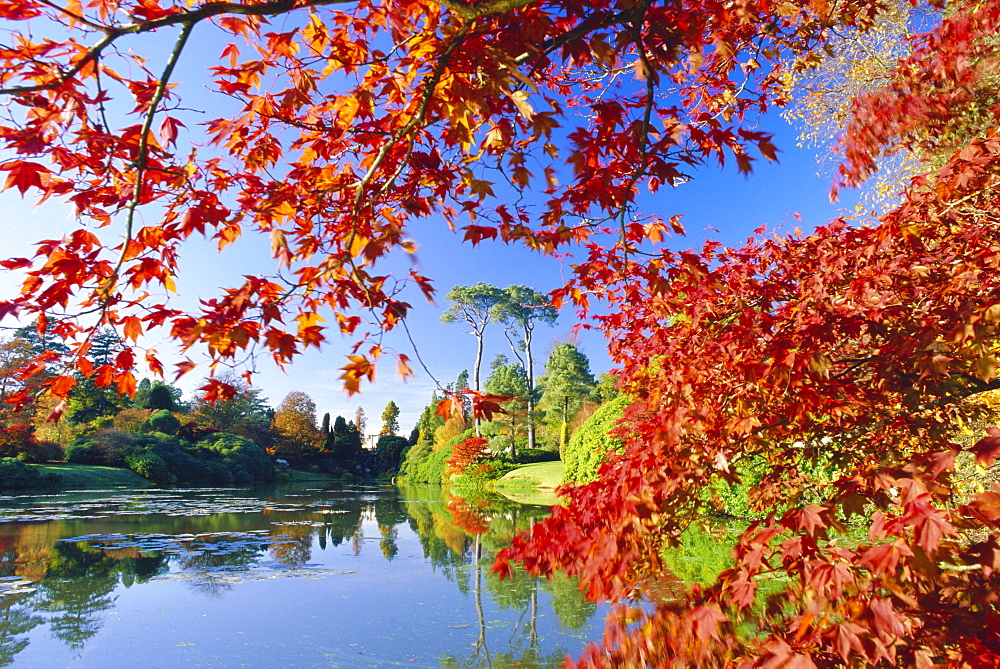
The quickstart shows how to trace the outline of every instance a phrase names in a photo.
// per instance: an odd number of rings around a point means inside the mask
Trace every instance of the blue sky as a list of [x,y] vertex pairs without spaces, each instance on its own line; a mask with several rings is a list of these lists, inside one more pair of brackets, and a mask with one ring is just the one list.
[[[843,206],[829,203],[829,177],[818,176],[814,152],[795,147],[795,133],[776,114],[764,119],[760,129],[776,133],[780,164],[757,161],[751,177],[738,174],[734,166],[706,166],[696,172],[694,181],[642,198],[640,209],[665,218],[680,213],[688,235],[669,239],[665,244],[674,249],[699,248],[706,239],[716,239],[729,246],[740,245],[758,226],[785,233],[797,225],[809,230],[838,214]],[[423,273],[433,279],[439,295],[438,304],[428,304],[413,290],[409,295],[414,308],[408,323],[420,356],[440,384],[448,384],[474,363],[475,339],[460,326],[440,323],[440,315],[448,305],[443,298],[453,286],[484,282],[500,286],[523,284],[544,292],[560,286],[568,275],[571,260],[547,258],[521,248],[486,242],[475,248],[465,243],[440,220],[427,219],[409,229],[420,248],[416,256]],[[305,391],[316,401],[320,417],[324,412],[349,417],[362,405],[369,420],[369,431],[376,431],[383,408],[392,399],[402,408],[401,426],[407,434],[430,397],[436,383],[419,367],[410,343],[399,333],[390,333],[384,343],[413,358],[417,378],[402,384],[395,376],[395,361],[387,358],[374,385],[366,387],[362,395],[347,398],[338,379],[351,340],[334,338],[321,352],[311,351],[297,359],[284,374],[266,359],[259,362],[255,382],[274,406],[290,391]],[[220,256],[213,242],[194,240],[182,250],[182,273],[177,288],[182,300],[193,306],[199,297],[212,297],[214,286],[227,285],[243,274],[273,271],[267,239],[257,236],[243,239]],[[45,238],[58,238],[75,225],[68,207],[53,201],[36,208],[13,191],[1,193],[3,242],[1,257],[31,255],[31,244]],[[567,308],[554,328],[540,328],[535,337],[536,357],[540,362],[555,343],[570,340],[575,315]],[[588,357],[595,374],[610,368],[601,336],[590,331],[574,341]],[[204,98],[205,91],[196,78],[183,83],[185,103],[221,114],[217,97]],[[484,378],[495,354],[510,352],[500,329],[487,332]],[[199,368],[178,383],[189,395],[207,371]],[[14,277],[0,273],[0,298],[9,297],[16,289]],[[184,58],[197,60],[217,47],[210,39]],[[174,346],[168,341],[147,341],[165,356]],[[152,44],[165,49],[173,37],[156,35]],[[398,266],[405,269],[407,261],[400,259]]]
[[[814,153],[795,147],[794,131],[776,117],[770,121],[782,151],[779,164],[757,162],[755,174],[745,178],[732,168],[704,167],[693,181],[646,198],[645,209],[661,215],[682,214],[687,236],[669,239],[667,245],[675,249],[698,247],[709,237],[730,246],[741,244],[759,226],[786,233],[797,225],[809,230],[841,212],[845,205],[829,203],[829,178],[818,176]],[[524,284],[543,292],[560,286],[568,273],[571,260],[547,258],[523,249],[489,241],[477,247],[462,243],[460,234],[451,233],[443,221],[428,220],[411,230],[420,247],[416,257],[423,272],[434,279],[439,295],[438,304],[427,304],[418,295],[410,294],[414,308],[408,324],[422,359],[442,385],[453,381],[463,369],[472,369],[476,340],[458,324],[444,325],[439,317],[448,304],[444,296],[454,285],[467,285],[481,281],[499,286]],[[417,378],[402,384],[394,374],[395,362],[387,359],[374,384],[350,399],[342,390],[338,378],[350,341],[334,335],[330,345],[299,357],[284,374],[267,360],[260,360],[255,382],[274,406],[290,391],[305,391],[317,402],[318,412],[350,417],[362,405],[374,431],[386,402],[393,400],[402,408],[401,426],[408,433],[434,389],[434,383],[414,361]],[[208,294],[206,288],[220,284],[220,277],[271,270],[271,264],[265,238],[244,241],[235,253],[216,254],[213,243],[196,244],[183,252],[183,272],[177,287],[185,300]],[[52,202],[35,209],[15,192],[3,192],[4,257],[27,254],[32,243],[44,238],[57,238],[74,225],[68,207]],[[538,329],[535,348],[540,360],[555,343],[570,340],[575,314],[564,308],[555,327]],[[594,373],[606,371],[611,367],[601,336],[591,331],[574,340],[590,360]],[[483,374],[496,353],[509,353],[507,343],[498,327],[487,332]],[[412,348],[400,333],[391,333],[386,343],[415,359]],[[202,376],[199,368],[178,383],[189,394]],[[0,274],[0,295],[10,296],[16,285],[10,276]],[[170,342],[152,342],[162,354],[171,349]]]

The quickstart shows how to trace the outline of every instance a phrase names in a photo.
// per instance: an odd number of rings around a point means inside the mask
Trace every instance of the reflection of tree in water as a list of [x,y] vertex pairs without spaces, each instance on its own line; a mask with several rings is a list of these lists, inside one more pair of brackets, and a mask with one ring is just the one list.
[[406,508],[410,527],[417,536],[420,543],[424,557],[429,560],[433,568],[440,571],[449,580],[456,583],[463,594],[468,594],[469,586],[465,572],[460,568],[468,563],[471,558],[472,541],[463,531],[451,524],[439,491],[434,490],[415,493],[404,488],[404,494],[425,497],[435,495],[438,499],[432,504],[421,502],[407,503]]
[[[530,529],[536,520],[549,514],[548,508],[527,506],[492,496],[483,495],[463,496],[435,494],[435,489],[403,488],[403,494],[416,500],[406,505],[412,527],[419,537],[425,556],[465,593],[473,593],[479,635],[468,657],[445,656],[441,661],[443,667],[536,668],[562,666],[567,653],[559,648],[543,655],[540,650],[538,628],[540,591],[549,592],[552,607],[563,629],[578,630],[588,623],[596,611],[595,603],[588,601],[578,589],[576,580],[563,576],[541,581],[522,569],[516,569],[512,579],[502,580],[490,571],[495,553],[509,545],[513,537]],[[484,586],[499,608],[521,612],[500,651],[487,647],[487,628],[481,595]]]
[[[218,597],[232,587],[233,583],[227,578],[226,574],[249,570],[267,550],[267,543],[263,541],[255,544],[245,543],[236,549],[224,540],[213,542],[199,541],[201,550],[192,550],[179,559],[178,565],[182,571],[192,573],[197,577],[188,581],[189,586],[197,592],[212,597]],[[218,545],[221,550],[203,550],[206,545]]]
[[14,657],[28,646],[30,640],[23,636],[35,627],[44,622],[44,618],[34,614],[34,607],[31,606],[31,595],[11,595],[4,597],[0,597],[0,666],[5,666],[14,662]]
[[596,612],[596,603],[586,598],[580,590],[578,579],[559,573],[551,579],[542,580],[541,588],[550,593],[551,598],[550,603],[560,623],[564,628],[572,630],[580,630],[586,625]]
[[381,539],[379,543],[382,554],[387,560],[391,561],[398,553],[398,547],[396,541],[398,537],[396,527],[379,524],[378,527],[380,533]]
[[324,520],[325,526],[318,528],[319,545],[322,550],[326,550],[328,541],[334,547],[340,546],[347,539],[357,537],[360,530],[364,508],[362,500],[358,498],[343,498],[330,501],[330,508],[325,510]]
[[130,551],[107,551],[81,543],[60,542],[53,546],[47,575],[38,585],[37,596],[34,601],[36,610],[54,614],[47,618],[52,635],[77,650],[101,628],[99,613],[113,606],[114,598],[110,596],[120,581],[127,586],[143,582],[167,570],[166,560],[162,555],[146,556]]
[[107,557],[101,549],[90,547],[83,543],[57,543],[54,548],[48,575],[38,584],[40,597],[35,609],[54,614],[47,619],[51,634],[74,649],[80,649],[85,642],[96,634],[102,626],[99,613],[111,607],[116,599],[110,596],[118,583],[119,567],[117,560]]
[[17,568],[17,552],[16,545],[12,544],[5,544],[0,547],[0,577],[14,576]]
[[374,503],[374,515],[381,537],[379,544],[383,555],[388,560],[392,560],[398,553],[397,539],[398,535],[397,526],[406,522],[408,518],[398,492],[393,491],[377,497]]
[[269,550],[272,557],[283,564],[292,567],[299,567],[308,563],[311,559],[312,540],[314,528],[308,525],[278,525],[278,536],[271,535],[274,541]]
[[[488,573],[494,556],[482,552],[478,542],[473,554],[481,554],[475,566],[474,590],[479,634],[471,656],[464,658],[446,656],[441,659],[441,667],[449,669],[463,669],[475,667],[486,667],[490,669],[553,669],[564,666],[566,651],[558,649],[544,655],[540,653],[537,630],[539,579],[529,574],[522,569],[517,571],[512,579],[500,580],[498,576]],[[485,584],[495,602],[503,609],[521,610],[521,614],[511,629],[507,644],[509,650],[490,652],[486,644],[487,629],[481,599],[485,571]],[[573,584],[573,592],[577,599],[589,606],[590,615],[594,613],[594,604],[584,600],[578,589]],[[567,583],[574,584],[572,579],[563,577]],[[559,619],[566,625],[561,614]],[[581,621],[587,622],[588,616]]]
[[565,666],[566,651],[559,649],[545,655],[540,655],[536,649],[527,649],[520,652],[498,652],[491,655],[487,664],[485,659],[467,658],[460,659],[452,656],[443,656],[440,661],[442,669],[468,669],[487,666],[491,669],[560,669]]

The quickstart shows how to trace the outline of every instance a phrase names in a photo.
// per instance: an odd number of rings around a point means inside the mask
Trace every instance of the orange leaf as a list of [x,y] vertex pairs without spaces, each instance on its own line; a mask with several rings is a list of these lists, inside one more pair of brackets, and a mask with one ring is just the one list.
[[176,381],[196,367],[196,364],[190,361],[183,361],[179,363],[174,363],[177,370],[174,380]]
[[69,392],[77,383],[75,377],[68,375],[63,375],[53,378],[49,386],[49,390],[55,395],[59,397],[65,398]]
[[163,366],[155,354],[155,352],[151,350],[145,354],[145,360],[150,372],[162,378],[163,376]]
[[140,320],[134,316],[128,316],[123,321],[123,329],[124,335],[127,339],[131,339],[133,342],[137,342],[138,338],[143,332],[142,326]]
[[118,391],[120,395],[126,395],[130,397],[134,397],[136,390],[136,380],[134,375],[129,371],[124,371],[115,376],[115,380],[117,384]]
[[16,187],[22,195],[30,188],[42,189],[48,182],[50,173],[49,169],[37,163],[22,161],[8,161],[0,166],[0,170],[8,171],[8,176],[3,189]]

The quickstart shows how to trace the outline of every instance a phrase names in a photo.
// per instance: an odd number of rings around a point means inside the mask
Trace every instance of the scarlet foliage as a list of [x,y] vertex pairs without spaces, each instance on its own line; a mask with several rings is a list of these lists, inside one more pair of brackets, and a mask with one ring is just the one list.
[[[504,555],[541,572],[561,567],[581,576],[593,595],[612,599],[636,592],[661,568],[659,550],[703,505],[697,494],[711,479],[737,480],[730,465],[752,455],[765,455],[770,468],[753,494],[759,506],[773,509],[808,485],[801,469],[825,459],[841,473],[823,502],[773,513],[745,530],[733,554],[736,563],[707,588],[693,587],[683,600],[656,604],[640,624],[622,617],[603,647],[592,646],[581,660],[582,666],[645,662],[687,666],[837,666],[996,666],[1000,661],[1000,542],[1000,495],[992,490],[973,496],[967,505],[955,505],[956,426],[975,412],[966,399],[1000,387],[995,360],[1000,311],[997,175],[1000,171],[999,110],[993,109],[992,127],[955,153],[935,172],[910,184],[902,204],[865,228],[837,220],[807,236],[754,240],[736,251],[709,244],[699,253],[663,254],[652,263],[609,266],[602,273],[581,265],[578,283],[606,297],[615,307],[603,320],[628,389],[640,399],[629,409],[633,435],[624,455],[602,468],[600,481],[565,492],[570,503]],[[946,119],[955,98],[940,95],[953,72],[952,56],[995,30],[1000,4],[993,1],[946,22],[899,70],[896,83],[867,102],[908,99],[908,103],[858,105],[844,175],[862,175],[887,142],[929,119]],[[982,464],[992,464],[998,450],[996,430],[970,448]],[[867,526],[867,539],[853,546],[836,538],[848,521]],[[642,276],[642,282],[622,283],[615,275]],[[931,146],[942,134],[930,131],[921,134]],[[737,626],[756,626],[756,634],[736,634]],[[956,37],[954,20],[972,31]],[[781,584],[764,597],[761,583]],[[926,113],[923,120],[909,115],[915,105]],[[594,258],[612,255],[595,247]],[[648,365],[650,357],[670,364]]]
[[469,437],[453,447],[453,455],[447,462],[449,472],[456,474],[462,474],[473,465],[481,461],[490,455],[487,439],[480,437]]
[[469,534],[483,534],[489,530],[489,518],[480,506],[474,505],[462,497],[452,496],[446,504],[446,509],[451,515],[453,524]]
[[[870,0],[529,2],[525,0],[341,2],[169,2],[17,0],[0,5],[12,33],[0,52],[0,94],[8,98],[0,125],[6,189],[71,202],[83,224],[60,240],[43,240],[31,258],[8,258],[1,266],[25,277],[20,295],[0,304],[0,315],[35,319],[38,330],[70,342],[73,371],[47,377],[55,394],[69,392],[74,371],[131,393],[137,360],[162,373],[157,353],[136,351],[146,335],[164,329],[186,349],[201,348],[217,363],[263,348],[281,365],[326,340],[331,326],[356,341],[341,378],[351,393],[374,376],[383,331],[396,327],[411,309],[399,292],[407,282],[430,298],[435,289],[415,268],[401,282],[381,269],[388,254],[416,250],[410,235],[419,219],[441,217],[473,244],[494,238],[552,255],[576,244],[587,251],[553,301],[596,312],[630,397],[628,443],[593,483],[566,491],[567,503],[501,556],[500,571],[515,558],[537,573],[566,568],[596,597],[617,599],[642,593],[662,572],[660,553],[705,505],[700,492],[715,481],[736,482],[738,462],[757,456],[769,465],[752,501],[772,510],[810,485],[803,472],[823,461],[839,473],[823,499],[773,512],[741,534],[732,566],[710,584],[614,617],[603,645],[589,648],[582,664],[622,666],[994,666],[1000,663],[1000,491],[985,491],[957,505],[952,475],[963,447],[984,464],[997,458],[995,433],[968,449],[956,441],[956,426],[975,413],[967,398],[999,387],[1000,113],[986,98],[972,133],[960,113],[997,69],[1000,0],[953,5],[941,27],[918,39],[890,85],[859,103],[843,145],[845,161],[839,185],[854,185],[870,173],[877,159],[903,142],[937,160],[892,212],[860,226],[838,219],[806,236],[755,238],[742,248],[671,252],[658,246],[681,222],[640,215],[632,208],[638,194],[688,179],[694,168],[712,159],[749,173],[754,156],[773,159],[776,151],[757,116],[786,98],[779,61],[817,46],[840,27],[864,29],[882,5]],[[195,234],[212,238],[222,251],[246,235],[266,238],[276,266],[186,310],[172,301],[180,249]],[[195,26],[229,40],[206,77],[229,112],[203,122],[180,103],[173,70]],[[110,363],[96,367],[87,359],[94,327],[115,326],[133,343]],[[142,60],[143,32],[177,35],[173,52]],[[856,546],[835,537],[849,520],[869,530]],[[26,377],[59,363],[49,355],[28,366]],[[477,414],[492,411],[497,399],[480,396]],[[228,388],[213,380],[205,394],[223,397]],[[397,355],[400,375],[410,374],[405,356]]]
[[0,427],[0,457],[15,457],[20,453],[27,451],[35,441],[31,433],[31,429],[25,425],[13,425],[5,427]]

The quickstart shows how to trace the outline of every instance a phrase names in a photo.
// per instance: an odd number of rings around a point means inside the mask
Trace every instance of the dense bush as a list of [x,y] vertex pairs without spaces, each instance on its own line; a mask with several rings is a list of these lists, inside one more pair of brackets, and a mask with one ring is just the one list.
[[150,416],[146,423],[146,428],[151,432],[157,432],[171,435],[175,435],[181,427],[181,422],[174,414],[167,410],[163,409],[157,411]]
[[24,489],[59,487],[60,480],[57,475],[43,472],[16,459],[4,457],[0,459],[0,491],[4,491]]
[[422,442],[411,448],[404,463],[403,473],[409,482],[429,483],[440,484],[446,476],[446,462],[453,456],[453,447],[468,438],[474,436],[474,430],[469,429],[452,437],[440,446],[432,447],[426,442]]
[[604,461],[609,450],[621,448],[621,441],[608,433],[615,428],[630,400],[625,396],[620,396],[599,407],[583,424],[570,440],[563,455],[565,467],[562,483],[581,484],[595,480],[598,468]]
[[273,483],[277,479],[273,462],[261,448],[232,434],[214,433],[194,445],[173,435],[157,432],[146,434],[132,434],[116,430],[102,430],[93,434],[76,438],[66,451],[66,461],[82,464],[126,467],[160,485],[208,486],[215,485],[249,485],[255,483]]
[[[144,435],[136,435],[136,449],[131,462],[150,467],[160,477],[152,479],[157,483],[163,485],[201,486],[226,485],[233,483],[232,472],[218,463],[201,459],[186,451],[187,443],[172,435],[156,432]],[[143,460],[141,456],[154,456],[166,464],[163,468],[156,459]]]
[[0,427],[0,457],[4,457],[13,458],[26,449],[32,440],[31,432],[29,427],[24,425],[14,425],[6,427]]
[[177,479],[169,469],[168,465],[164,459],[153,453],[145,453],[127,457],[127,464],[130,469],[136,473],[160,485],[171,485],[175,483]]
[[252,442],[232,434],[221,432],[217,432],[204,438],[195,445],[199,454],[214,453],[232,472],[235,485],[247,485],[255,483],[273,483],[278,479],[274,463],[264,450]]
[[121,467],[127,466],[127,458],[136,452],[135,440],[137,435],[118,429],[111,428],[99,430],[91,434],[78,435],[65,450],[65,460],[72,463],[102,466]]
[[517,463],[522,464],[531,464],[535,463],[555,461],[559,460],[559,456],[558,451],[550,449],[532,449],[524,448],[517,451]]
[[429,457],[433,449],[433,441],[425,439],[421,439],[407,450],[399,469],[399,473],[402,478],[411,481],[417,481],[416,477],[420,467],[425,460]]
[[436,450],[431,452],[425,460],[418,466],[413,480],[417,482],[438,484],[442,483],[445,478],[447,466],[446,467],[447,460],[451,458],[454,444],[462,441],[461,436],[453,438]]
[[[775,470],[763,456],[756,455],[739,461],[734,468],[739,480],[735,485],[719,479],[714,480],[705,490],[701,498],[709,503],[709,508],[717,515],[741,518],[760,518],[774,512],[782,512],[790,508],[823,503],[828,495],[831,484],[840,476],[839,470],[830,464],[825,457],[802,457],[791,465]],[[779,479],[796,483],[789,486],[789,494],[776,504],[772,500],[763,505],[759,500],[755,500],[754,491]],[[792,445],[791,449],[803,449],[805,445],[800,442]]]
[[128,408],[121,411],[113,417],[113,424],[115,428],[132,433],[143,431],[153,411],[145,409],[133,408]]
[[33,440],[16,456],[21,462],[32,463],[58,462],[64,460],[64,452],[62,446],[54,442]]
[[94,465],[105,465],[103,455],[97,445],[90,440],[88,436],[81,436],[76,438],[65,450],[65,458],[66,462],[77,464]]

